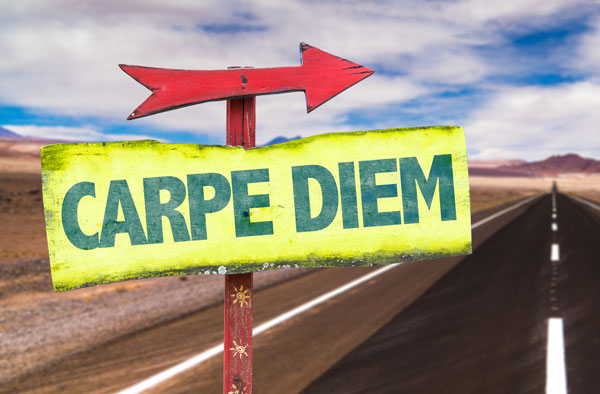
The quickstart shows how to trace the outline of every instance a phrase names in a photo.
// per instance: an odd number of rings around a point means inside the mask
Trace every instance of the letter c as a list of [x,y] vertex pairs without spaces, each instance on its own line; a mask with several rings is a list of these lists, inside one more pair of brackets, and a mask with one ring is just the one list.
[[92,235],[88,235],[84,234],[79,225],[77,212],[80,200],[85,196],[90,196],[95,197],[95,184],[90,182],[80,182],[71,187],[65,196],[62,207],[62,224],[67,237],[73,245],[80,249],[87,250],[91,250],[97,248],[99,244],[99,239],[98,232]]

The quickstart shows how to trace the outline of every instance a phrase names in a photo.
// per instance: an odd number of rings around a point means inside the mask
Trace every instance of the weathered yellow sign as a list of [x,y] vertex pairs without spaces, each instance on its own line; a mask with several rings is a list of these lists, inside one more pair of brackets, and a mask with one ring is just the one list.
[[52,277],[55,290],[64,290],[122,280],[167,275],[238,273],[285,267],[362,266],[471,253],[470,207],[467,162],[463,129],[456,127],[430,127],[326,134],[271,146],[247,150],[238,147],[167,144],[150,141],[50,145],[42,149],[43,195]]

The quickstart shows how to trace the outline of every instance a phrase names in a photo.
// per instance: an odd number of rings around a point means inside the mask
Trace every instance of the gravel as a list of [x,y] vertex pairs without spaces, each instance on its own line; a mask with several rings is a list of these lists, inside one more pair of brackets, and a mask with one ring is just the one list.
[[[222,303],[224,282],[222,275],[212,275],[158,278],[116,283],[65,292],[52,291],[48,259],[35,259],[22,261],[0,262],[0,384],[57,362],[61,359],[124,335],[177,318],[181,315]],[[255,273],[254,286],[257,290],[308,272],[310,270],[301,268],[275,270]]]

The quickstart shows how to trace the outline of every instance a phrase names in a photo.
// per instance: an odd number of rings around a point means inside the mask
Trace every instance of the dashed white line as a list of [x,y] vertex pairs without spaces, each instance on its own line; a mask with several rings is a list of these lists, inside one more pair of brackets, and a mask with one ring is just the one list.
[[552,223],[552,227],[551,225],[552,231],[556,231],[558,230],[558,226],[557,223]]
[[566,369],[564,347],[563,322],[562,318],[549,318],[548,323],[547,354],[546,367],[546,394],[566,394],[567,390]]
[[[391,269],[401,265],[401,263],[384,266],[374,271],[318,297],[302,305],[259,325],[253,329],[253,336],[257,335],[316,306],[371,279],[384,273]],[[220,343],[180,363],[117,393],[118,394],[139,394],[195,366],[223,352],[224,343]],[[530,201],[540,196],[533,196],[494,214],[472,225],[470,229],[474,229],[525,204]]]
[[557,214],[555,213],[552,214],[552,219],[556,219],[557,218]]
[[559,256],[559,244],[555,243],[553,243],[551,249],[551,261],[559,261],[560,257]]

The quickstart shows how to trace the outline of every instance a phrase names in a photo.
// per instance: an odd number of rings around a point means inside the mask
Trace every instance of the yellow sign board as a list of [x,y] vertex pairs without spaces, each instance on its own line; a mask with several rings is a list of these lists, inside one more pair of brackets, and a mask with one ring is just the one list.
[[361,266],[466,254],[471,253],[470,205],[466,151],[463,129],[456,127],[429,127],[326,134],[271,146],[246,150],[240,147],[164,144],[154,141],[66,144],[49,145],[42,149],[43,195],[52,277],[55,290],[64,290],[123,280],[168,275],[239,273],[286,267]]

